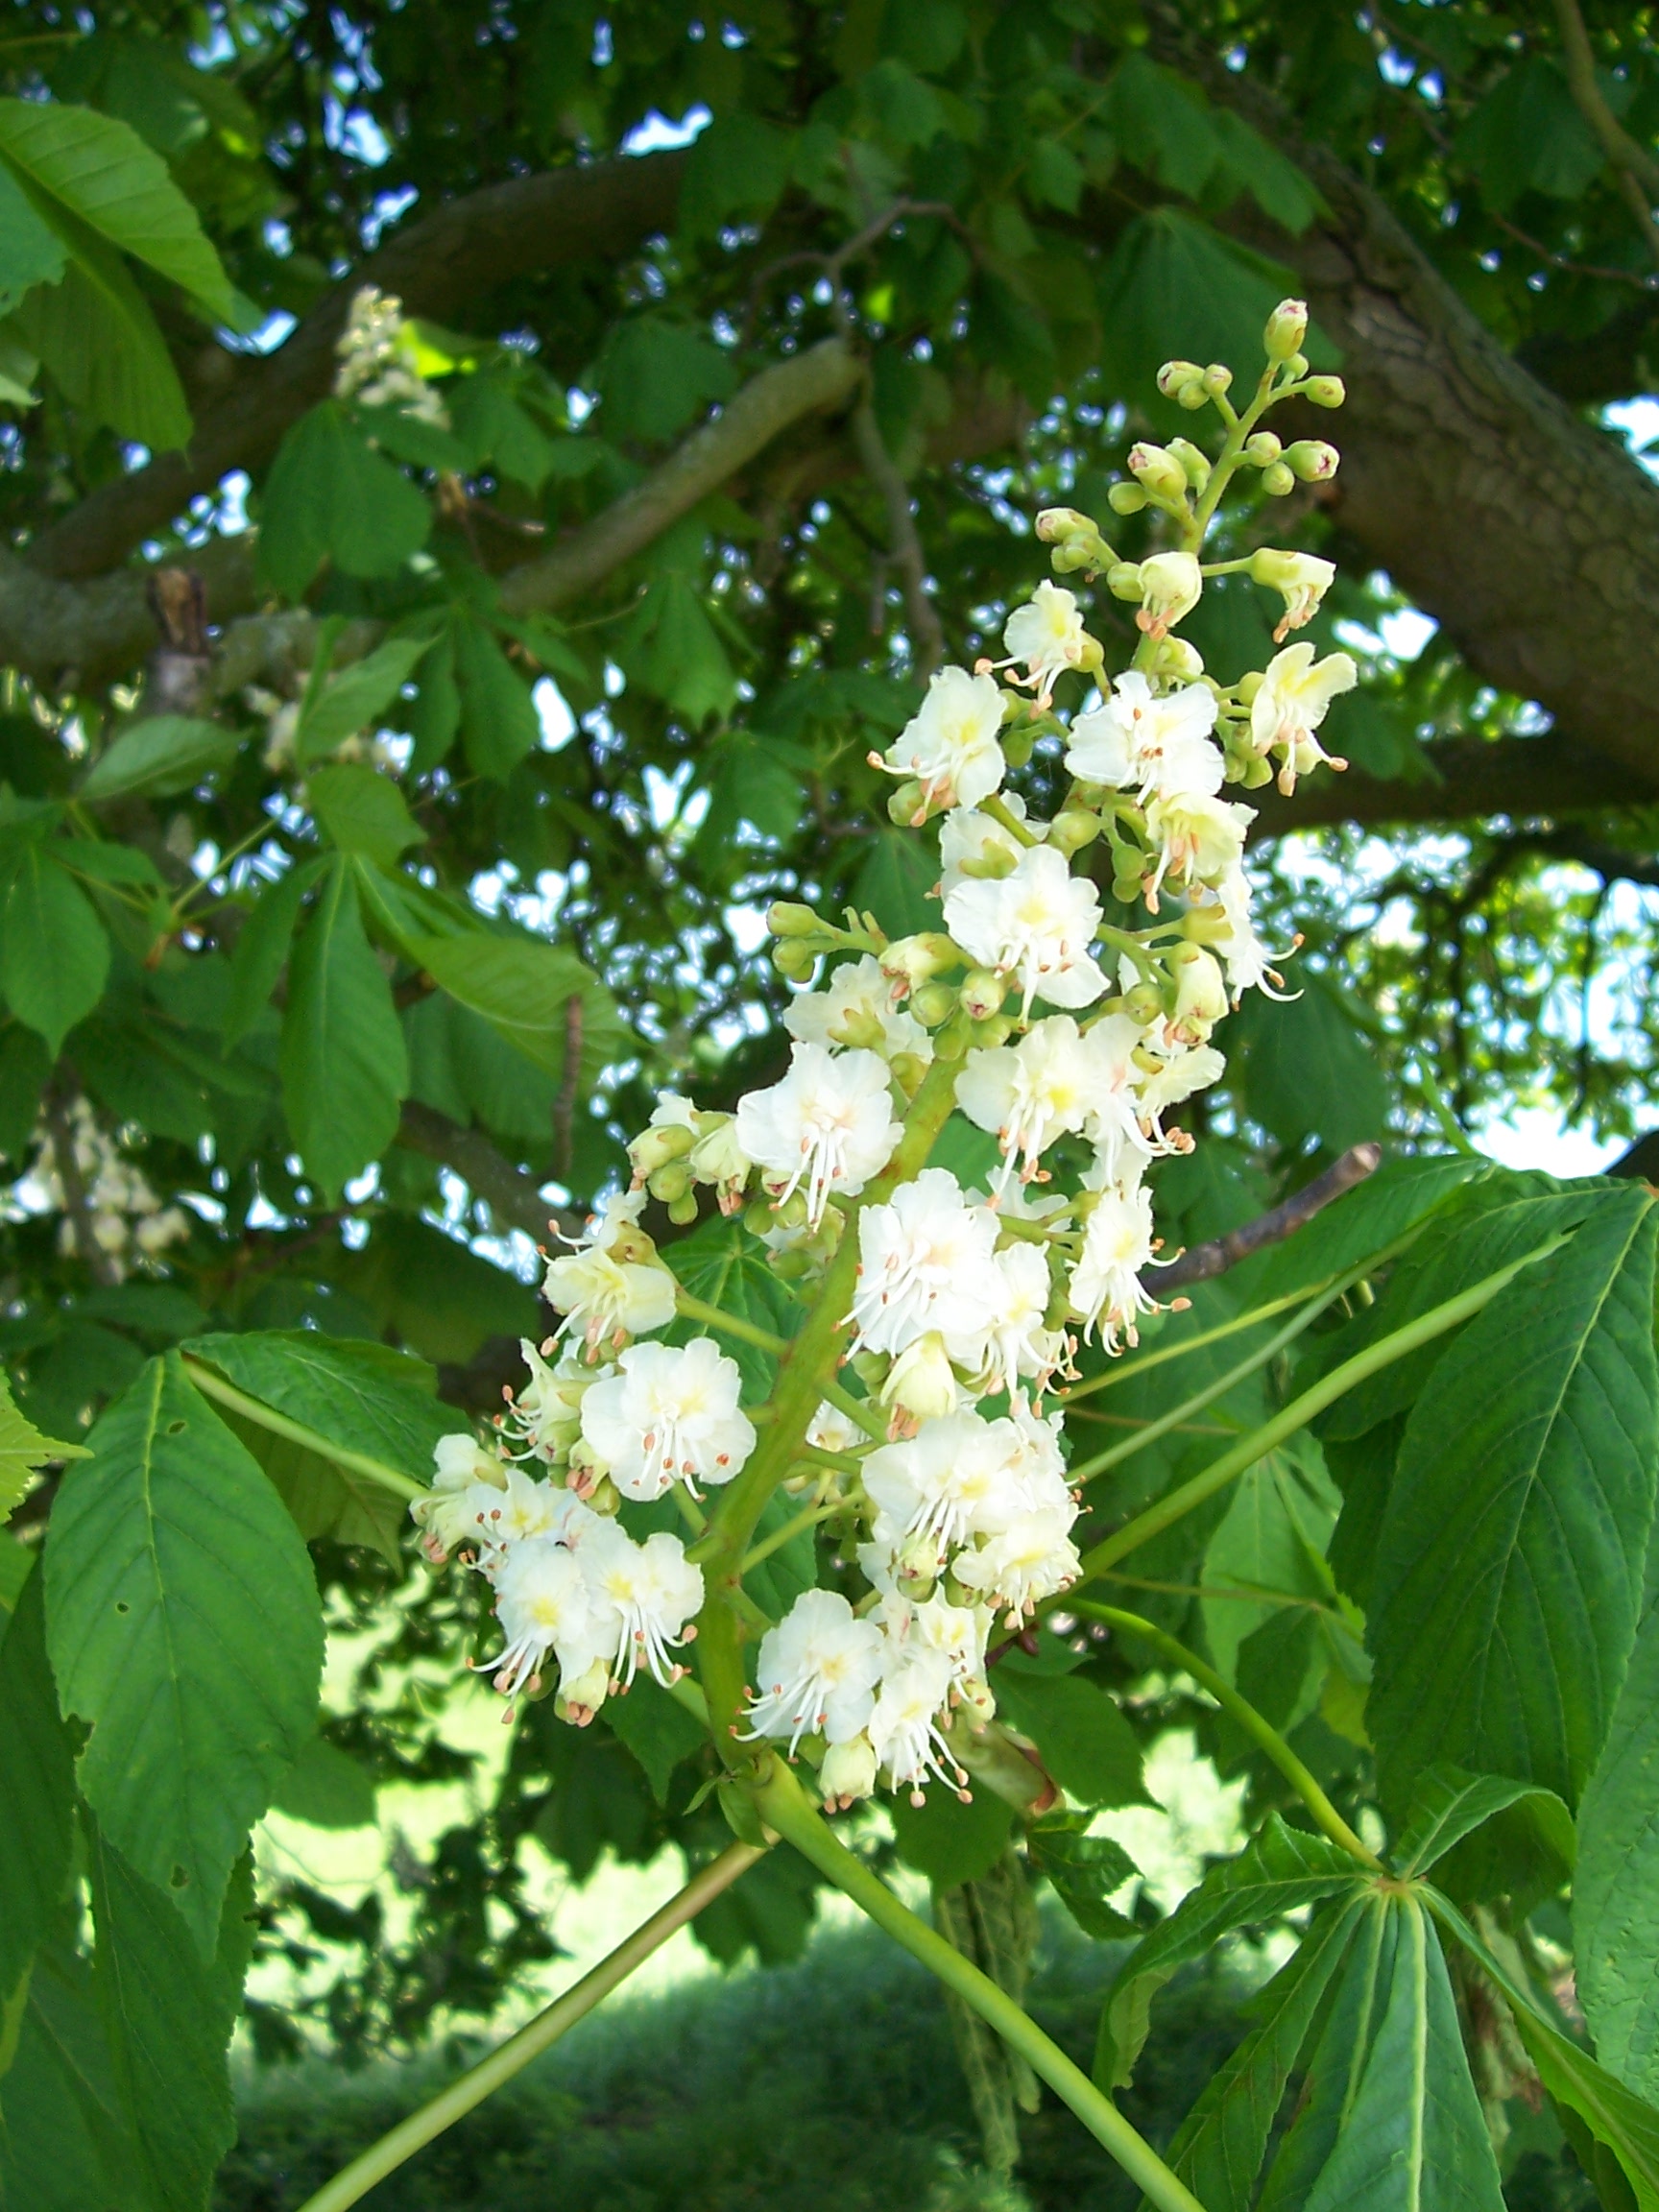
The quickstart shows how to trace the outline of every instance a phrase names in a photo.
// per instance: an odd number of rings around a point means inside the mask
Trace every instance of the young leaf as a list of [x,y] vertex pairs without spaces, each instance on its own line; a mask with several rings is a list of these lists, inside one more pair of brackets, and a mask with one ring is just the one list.
[[1091,1938],[1103,1939],[1137,1934],[1136,1925],[1108,1903],[1110,1896],[1140,1871],[1125,1851],[1112,1838],[1088,1835],[1089,1814],[1063,1812],[1046,1815],[1032,1824],[1026,1835],[1027,1858],[1033,1870],[1046,1877],[1073,1920]]
[[56,1057],[67,1033],[97,1004],[104,992],[110,951],[104,926],[77,882],[50,857],[38,839],[31,839],[14,860],[0,915],[0,985],[16,1019],[41,1035]]
[[0,1640],[0,1803],[6,1810],[0,1824],[0,2016],[11,2007],[40,1941],[57,1917],[70,1882],[74,1794],[73,1752],[61,1717],[46,1651],[41,1575],[29,1575]]
[[383,867],[394,867],[402,852],[424,839],[424,833],[411,818],[400,789],[387,777],[364,765],[341,764],[321,769],[308,778],[307,792],[312,811],[333,844],[344,852],[360,854]]
[[227,1051],[248,1034],[270,1004],[283,968],[305,893],[319,880],[327,866],[325,860],[316,858],[295,863],[275,882],[265,886],[242,925],[231,952],[229,981],[223,1012],[223,1039]]
[[1540,1788],[1497,1777],[1470,1775],[1449,1765],[1431,1768],[1418,1781],[1409,1814],[1391,1853],[1404,1878],[1421,1877],[1465,1837],[1512,1806],[1526,1805],[1545,1831],[1571,1871],[1575,1848],[1573,1817],[1559,1798]]
[[1297,996],[1280,1003],[1257,996],[1239,1016],[1233,1056],[1239,1058],[1248,1112],[1283,1142],[1293,1144],[1316,1135],[1334,1152],[1385,1133],[1389,1107],[1387,1087],[1375,1054],[1335,991],[1317,974],[1309,974]]
[[300,419],[285,434],[267,479],[257,557],[260,573],[289,599],[301,597],[326,558],[349,575],[366,578],[393,575],[426,541],[433,515],[427,498],[394,464],[371,448],[334,401],[327,399]]
[[895,1796],[891,1807],[897,1849],[902,1860],[943,1889],[980,1880],[1000,1861],[1008,1847],[1014,1811],[989,1789],[974,1791],[966,1805],[946,1791],[930,1791],[922,1806],[912,1806],[903,1795]]
[[343,854],[332,866],[291,955],[288,1000],[283,1019],[280,1060],[283,1101],[290,1130],[308,1171],[329,1198],[392,1142],[407,1083],[407,1055],[389,983],[364,931],[350,863]]
[[1651,1329],[1656,1203],[1641,1186],[1604,1200],[1558,1255],[1520,1274],[1466,1329],[1440,1360],[1407,1425],[1382,1523],[1366,1638],[1377,1667],[1366,1713],[1386,1802],[1403,1807],[1418,1772],[1438,1761],[1535,1781],[1574,1804],[1600,1750],[1635,1632],[1653,1501],[1656,1406],[1659,1394]]
[[1011,1654],[997,1670],[994,1683],[1000,1715],[1036,1743],[1047,1772],[1073,1797],[1092,1808],[1151,1803],[1144,1791],[1141,1746],[1117,1704],[1102,1688],[1072,1674],[1040,1674],[1020,1670]]
[[1573,1897],[1575,1964],[1578,1996],[1603,2064],[1651,2101],[1659,2101],[1659,1985],[1653,1966],[1659,1952],[1659,1607],[1650,1607],[1642,1626],[1599,1761],[1585,1792],[1579,1815],[1579,1858]]
[[85,1447],[60,1441],[42,1433],[13,1405],[7,1377],[0,1371],[0,1525],[8,1519],[31,1487],[31,1477],[51,1462],[87,1457]]
[[84,106],[0,98],[0,156],[35,188],[37,204],[64,210],[118,249],[142,261],[196,298],[215,317],[230,323],[237,319],[229,281],[192,207],[173,180],[165,162],[126,123]]
[[1315,1913],[1296,1952],[1249,2007],[1256,2024],[1204,2090],[1174,2137],[1167,2154],[1169,2164],[1209,2212],[1248,2212],[1274,2122],[1336,1971],[1342,1965],[1367,1905],[1358,1891]]
[[466,1417],[436,1399],[434,1372],[426,1363],[385,1345],[301,1330],[217,1334],[187,1340],[182,1352],[216,1368],[243,1391],[346,1448],[367,1454],[423,1482],[432,1479],[434,1447],[441,1436],[468,1428]]
[[1503,2212],[1503,2197],[1491,2140],[1463,2048],[1456,2008],[1436,1932],[1416,1897],[1377,1898],[1369,1908],[1376,1942],[1361,1937],[1350,1950],[1332,2014],[1310,2071],[1311,2092],[1276,2162],[1262,2196],[1263,2212],[1293,2201],[1310,2212],[1418,2212],[1429,2190],[1445,2212]]
[[1169,1917],[1138,1944],[1114,1982],[1102,2015],[1094,2079],[1107,2088],[1127,2084],[1148,2031],[1151,2001],[1181,1964],[1203,1954],[1218,1937],[1238,1928],[1275,1921],[1305,1905],[1353,1892],[1362,1880],[1361,1870],[1348,1854],[1325,1839],[1291,1829],[1275,1814],[1241,1854],[1212,1869]]
[[175,1353],[151,1361],[131,1391],[104,1414],[91,1434],[92,1458],[69,1473],[54,1505],[45,1561],[49,1647],[63,1709],[90,1725],[78,1778],[107,1838],[180,1911],[204,1956],[216,1943],[227,1881],[252,1826],[312,1727],[323,1656],[318,1591],[302,1543],[263,1474],[189,1383]]
[[210,771],[233,759],[242,740],[241,733],[212,721],[175,714],[159,714],[141,719],[119,732],[90,768],[82,784],[81,797],[94,803],[139,795],[169,796],[191,789]]
[[252,1941],[252,1871],[246,1856],[230,1882],[205,1961],[165,1895],[139,1876],[92,1823],[88,1823],[90,1882],[95,1937],[92,1985],[108,2039],[117,2101],[136,2149],[147,2206],[155,2212],[205,2212],[212,2174],[237,2136],[227,2058]]

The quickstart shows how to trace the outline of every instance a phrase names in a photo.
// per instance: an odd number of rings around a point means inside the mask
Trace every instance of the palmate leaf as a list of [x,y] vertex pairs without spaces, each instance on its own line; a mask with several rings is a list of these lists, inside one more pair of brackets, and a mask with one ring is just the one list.
[[1449,1766],[1431,1768],[1416,1785],[1410,1813],[1391,1854],[1403,1876],[1421,1877],[1475,1831],[1513,1809],[1525,1808],[1561,1860],[1563,1876],[1572,1869],[1575,1852],[1574,1822],[1564,1803],[1550,1791],[1494,1776],[1477,1776]]
[[324,1636],[318,1591],[301,1540],[264,1475],[188,1382],[176,1353],[150,1361],[131,1390],[103,1415],[92,1434],[90,1460],[71,1470],[54,1505],[45,1559],[48,1642],[62,1709],[89,1724],[77,1777],[106,1839],[178,1909],[203,1954],[213,1952],[228,1878],[273,1790],[313,1727]]
[[1112,1985],[1101,2019],[1094,2076],[1103,2088],[1127,2084],[1148,2032],[1151,2001],[1181,1964],[1203,1954],[1215,1940],[1237,1929],[1274,1921],[1302,1907],[1356,1892],[1364,1878],[1355,1860],[1332,1841],[1287,1827],[1275,1814],[1241,1854],[1213,1869],[1167,1919],[1137,1945]]
[[299,420],[285,434],[267,479],[257,558],[261,575],[288,598],[300,598],[326,559],[353,577],[392,576],[426,541],[433,515],[426,497],[395,465],[373,449],[333,400],[325,400]]
[[1455,2004],[1436,1932],[1416,1896],[1372,1894],[1347,1948],[1328,2020],[1310,2066],[1309,2091],[1267,2176],[1260,2212],[1415,2212],[1428,2200],[1440,2212],[1503,2212],[1503,2197],[1491,2140],[1463,2048]]
[[1653,1256],[1659,1211],[1644,1187],[1604,1197],[1559,1255],[1522,1273],[1487,1306],[1440,1360],[1407,1427],[1382,1527],[1366,1637],[1377,1666],[1367,1712],[1386,1804],[1403,1809],[1418,1773],[1437,1762],[1536,1782],[1575,1804],[1601,1748],[1634,1637],[1653,1501],[1656,1407],[1659,1399],[1652,1333]]
[[1659,1951],[1659,1607],[1650,1606],[1638,1637],[1599,1763],[1585,1791],[1579,1817],[1579,1857],[1573,1900],[1576,1988],[1600,2058],[1614,2074],[1649,2100],[1659,2099],[1659,1984],[1653,1966]]
[[413,939],[408,953],[455,1000],[485,1018],[498,1034],[551,1074],[564,1078],[572,1001],[577,1000],[580,1014],[581,1077],[590,1082],[627,1037],[614,999],[587,966],[567,950],[527,936],[503,936],[475,929],[462,934]]

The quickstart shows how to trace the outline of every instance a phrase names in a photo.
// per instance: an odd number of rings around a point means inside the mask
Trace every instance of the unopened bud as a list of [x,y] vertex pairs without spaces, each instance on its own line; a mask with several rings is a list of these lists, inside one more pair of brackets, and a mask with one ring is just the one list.
[[919,815],[925,815],[926,808],[926,799],[920,781],[916,780],[907,780],[897,787],[887,798],[887,810],[890,820],[899,828],[909,828],[914,826]]
[[1306,482],[1327,481],[1336,473],[1340,458],[1337,449],[1327,442],[1315,440],[1302,440],[1294,443],[1285,450],[1284,460],[1299,479]]
[[1143,510],[1148,503],[1147,495],[1137,483],[1119,480],[1111,486],[1108,493],[1108,501],[1114,512],[1121,516],[1131,516]]
[[1127,457],[1127,465],[1131,472],[1150,496],[1168,502],[1184,501],[1188,491],[1187,473],[1177,456],[1166,448],[1147,442],[1141,442],[1132,447]]
[[778,974],[787,980],[804,981],[811,976],[818,955],[811,946],[798,939],[778,940],[774,947],[772,956],[774,966]]
[[1141,565],[1134,563],[1118,563],[1109,569],[1105,579],[1109,592],[1122,600],[1139,602],[1142,596]]
[[998,1014],[976,1025],[974,1044],[982,1048],[994,1049],[1003,1045],[1014,1032],[1015,1023],[1012,1018],[1004,1014]]
[[1205,668],[1201,655],[1190,641],[1175,636],[1167,636],[1157,642],[1150,657],[1148,671],[1151,675],[1177,683],[1191,683],[1202,677]]
[[1154,984],[1143,981],[1134,986],[1124,995],[1123,1009],[1136,1022],[1143,1026],[1160,1018],[1164,1009],[1163,995]]
[[1310,403],[1323,408],[1332,409],[1340,407],[1345,402],[1345,388],[1342,378],[1333,374],[1320,374],[1309,378],[1305,386],[1305,396]]
[[776,902],[768,908],[766,926],[769,932],[776,937],[809,937],[823,934],[826,926],[812,909],[801,903],[786,902]]
[[685,1122],[654,1122],[630,1142],[627,1149],[636,1179],[646,1180],[670,1162],[682,1158],[690,1151],[696,1141],[696,1127]]
[[1047,844],[1068,857],[1082,850],[1098,837],[1101,831],[1101,824],[1097,815],[1080,807],[1065,807],[1050,825]]
[[1225,394],[1229,389],[1234,379],[1234,372],[1224,364],[1211,364],[1206,368],[1203,377],[1203,388],[1207,396],[1214,397]]
[[931,1028],[946,1021],[956,1008],[959,996],[950,986],[940,982],[927,982],[912,991],[908,1003],[910,1010],[925,1026]]
[[977,968],[971,971],[961,986],[958,996],[961,1008],[975,1022],[984,1022],[999,1012],[1007,995],[1007,980],[989,969]]
[[699,1209],[697,1196],[694,1190],[688,1190],[680,1196],[669,1203],[667,1209],[670,1219],[678,1226],[689,1226],[697,1220]]
[[1185,386],[1201,384],[1205,372],[1197,363],[1183,360],[1172,360],[1166,363],[1159,369],[1156,379],[1159,391],[1166,397],[1179,398]]
[[1204,382],[1200,381],[1185,385],[1177,395],[1177,404],[1187,411],[1195,413],[1208,404],[1211,397]]
[[692,1175],[688,1161],[678,1159],[666,1163],[655,1169],[647,1178],[647,1188],[653,1197],[665,1204],[671,1205],[685,1195],[692,1187]]
[[1080,512],[1070,508],[1051,508],[1039,513],[1035,526],[1038,537],[1054,547],[1050,563],[1057,573],[1095,572],[1107,565],[1113,556],[1094,520]]
[[1201,492],[1207,483],[1211,472],[1211,462],[1199,447],[1183,437],[1172,440],[1167,450],[1179,461],[1185,472],[1188,483],[1193,489]]
[[1276,461],[1262,472],[1262,486],[1270,496],[1285,496],[1294,490],[1296,479],[1292,469],[1282,461]]
[[882,972],[890,981],[910,988],[926,982],[962,961],[962,955],[950,938],[939,931],[924,931],[893,942],[880,952],[879,961]]
[[1283,365],[1290,377],[1297,379],[1305,377],[1309,370],[1310,365],[1304,353],[1296,352]]
[[932,1331],[912,1341],[894,1360],[879,1393],[879,1403],[899,1410],[917,1424],[954,1412],[962,1395],[941,1334]]
[[1243,449],[1243,458],[1253,466],[1263,468],[1280,458],[1283,451],[1282,442],[1273,432],[1262,430],[1255,433],[1246,441]]
[[1308,330],[1309,311],[1305,301],[1288,299],[1280,303],[1268,318],[1263,334],[1264,349],[1269,359],[1278,362],[1288,362],[1299,352]]

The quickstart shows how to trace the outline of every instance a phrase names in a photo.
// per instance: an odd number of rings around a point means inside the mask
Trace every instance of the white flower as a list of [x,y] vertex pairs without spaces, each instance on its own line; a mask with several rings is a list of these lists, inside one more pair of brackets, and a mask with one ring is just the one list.
[[1105,1349],[1115,1351],[1119,1334],[1132,1345],[1139,1340],[1135,1325],[1139,1313],[1157,1310],[1156,1303],[1140,1284],[1140,1271],[1153,1261],[1154,1238],[1150,1193],[1142,1187],[1131,1190],[1106,1190],[1089,1217],[1081,1252],[1070,1275],[1070,1289],[1072,1310],[1090,1336],[1098,1329]]
[[1157,554],[1140,564],[1142,605],[1136,615],[1137,626],[1153,639],[1160,639],[1196,605],[1202,590],[1202,574],[1198,559],[1190,553],[1178,551]]
[[684,1640],[683,1631],[702,1606],[705,1589],[700,1569],[685,1558],[684,1545],[679,1537],[661,1530],[637,1545],[614,1521],[604,1521],[580,1547],[579,1557],[588,1586],[604,1618],[615,1623],[616,1640],[612,1649],[627,1651],[623,1682],[631,1683],[640,1664],[645,1664],[658,1681],[667,1687],[683,1671],[668,1659],[667,1646]]
[[1227,926],[1224,933],[1213,939],[1214,950],[1222,960],[1236,1005],[1247,988],[1260,988],[1272,998],[1286,996],[1283,976],[1271,964],[1271,958],[1250,917],[1254,892],[1241,864],[1224,872],[1215,888],[1216,899]]
[[1289,631],[1304,626],[1315,613],[1335,574],[1334,563],[1310,555],[1262,547],[1251,557],[1250,571],[1251,580],[1281,591],[1285,602],[1285,613],[1274,633],[1275,642],[1281,642]]
[[823,1734],[832,1745],[860,1736],[870,1719],[883,1658],[883,1637],[875,1623],[858,1618],[843,1596],[818,1588],[800,1595],[784,1619],[762,1637],[757,1662],[758,1687],[750,1708],[751,1737],[787,1738],[791,1757],[804,1734]]
[[867,1734],[859,1734],[845,1743],[830,1743],[819,1767],[819,1782],[827,1811],[841,1811],[873,1792],[877,1775],[877,1758]]
[[657,1344],[637,1344],[621,1353],[618,1374],[590,1385],[581,1405],[581,1432],[623,1496],[643,1503],[661,1497],[677,1479],[696,1498],[699,1480],[721,1485],[737,1475],[755,1447],[756,1430],[737,1405],[742,1379],[736,1363],[705,1335],[679,1349]]
[[1251,709],[1251,738],[1254,751],[1263,758],[1278,750],[1285,759],[1278,785],[1286,794],[1293,791],[1296,779],[1322,762],[1341,770],[1347,762],[1325,753],[1314,734],[1334,697],[1353,688],[1358,680],[1356,664],[1347,653],[1333,653],[1315,663],[1313,644],[1304,640],[1284,649],[1269,662]]
[[869,954],[832,970],[826,988],[798,994],[783,1013],[783,1025],[794,1039],[829,1047],[857,1047],[875,1050],[890,1061],[902,1053],[928,1063],[934,1054],[931,1037],[911,1013],[894,1004],[891,984],[875,957]]
[[520,1339],[520,1351],[530,1371],[530,1381],[509,1400],[509,1408],[499,1423],[505,1434],[523,1447],[515,1456],[532,1456],[550,1463],[565,1453],[578,1432],[582,1398],[591,1382],[591,1374],[572,1357],[562,1358],[556,1366],[549,1366],[528,1339]]
[[[1012,873],[1025,848],[1004,826],[988,815],[965,805],[950,810],[941,820],[939,832],[942,866],[941,894],[947,898],[959,882],[976,878],[992,878]],[[1023,799],[1011,791],[1002,798],[1005,807],[1039,839],[1046,834],[1047,824],[1030,823]]]
[[507,1470],[495,1455],[483,1450],[469,1432],[456,1432],[440,1438],[434,1448],[435,1477],[431,1490],[411,1503],[411,1516],[422,1532],[422,1548],[433,1564],[441,1564],[446,1555],[474,1532],[478,1505],[471,1493],[482,1486],[500,1492],[505,1488]]
[[815,1044],[796,1044],[789,1073],[775,1087],[744,1096],[737,1109],[737,1136],[744,1150],[763,1170],[776,1198],[781,1200],[805,1184],[809,1221],[816,1228],[830,1196],[854,1196],[886,1165],[902,1132],[893,1117],[887,1065],[874,1053],[858,1048],[836,1054]]
[[1127,1014],[1113,1013],[1094,1020],[1086,1038],[1091,1063],[1090,1111],[1081,1133],[1095,1149],[1097,1163],[1106,1164],[1106,1180],[1136,1182],[1154,1148],[1145,1127],[1145,1111],[1139,1094],[1144,1072],[1135,1056],[1142,1047],[1144,1032]]
[[1013,974],[1022,996],[1022,1019],[1028,1016],[1031,1000],[1039,994],[1051,1004],[1070,1009],[1090,1004],[1106,990],[1106,977],[1089,952],[1101,922],[1099,901],[1093,883],[1071,876],[1063,855],[1043,846],[1024,851],[1012,875],[998,880],[968,880],[957,885],[945,901],[945,918],[952,938],[981,966]]
[[853,1419],[839,1408],[824,1400],[819,1406],[806,1431],[805,1442],[822,1450],[845,1454],[867,1441],[864,1432]]
[[536,1479],[515,1464],[504,1467],[505,1482],[499,1489],[482,1482],[466,1494],[470,1513],[469,1539],[479,1544],[485,1573],[494,1575],[507,1552],[523,1542],[541,1537],[570,1544],[575,1528],[599,1519],[573,1491],[549,1481]]
[[953,1565],[957,1579],[966,1587],[976,1589],[1007,1610],[1006,1625],[1015,1629],[1039,1601],[1066,1588],[1081,1573],[1081,1559],[1068,1533],[1071,1516],[1058,1507],[1045,1507],[1022,1514],[977,1551],[961,1555]]
[[637,1226],[647,1196],[642,1190],[609,1198],[590,1222],[586,1238],[572,1240],[573,1250],[549,1262],[542,1287],[549,1304],[565,1316],[558,1334],[579,1330],[588,1344],[589,1358],[596,1359],[602,1344],[615,1344],[669,1325],[676,1310],[676,1280],[657,1257],[653,1241]]
[[1160,1056],[1155,1070],[1142,1072],[1139,1088],[1141,1110],[1154,1132],[1158,1132],[1159,1118],[1165,1111],[1216,1083],[1225,1070],[1224,1056],[1212,1046],[1202,1045],[1170,1052],[1167,1057]]
[[1110,699],[1073,719],[1064,764],[1082,781],[1118,787],[1136,783],[1142,805],[1154,795],[1214,794],[1220,790],[1225,768],[1220,750],[1210,740],[1216,717],[1216,696],[1204,684],[1190,684],[1158,698],[1144,674],[1131,669],[1118,677]]
[[871,757],[891,773],[920,782],[924,802],[914,819],[920,824],[930,810],[977,804],[998,790],[1006,766],[998,740],[1003,709],[1002,692],[991,675],[972,675],[960,666],[947,665],[932,676],[923,706],[883,757]]
[[868,1733],[878,1762],[892,1788],[910,1790],[912,1803],[922,1803],[925,1781],[935,1776],[956,1790],[965,1789],[967,1777],[952,1762],[949,1773],[944,1763],[951,1758],[938,1726],[941,1711],[947,1706],[951,1686],[950,1664],[942,1652],[916,1644],[905,1644],[884,1677],[871,1716]]
[[1049,695],[1054,680],[1065,671],[1098,660],[1098,654],[1085,631],[1077,601],[1070,591],[1046,580],[1039,583],[1030,601],[1008,615],[1002,638],[1012,660],[1025,665],[1027,678],[1044,699]]
[[1041,1388],[1066,1358],[1067,1343],[1064,1332],[1046,1327],[1046,1317],[1051,1295],[1048,1263],[1043,1247],[1018,1242],[998,1253],[996,1266],[995,1314],[974,1364],[987,1387],[1013,1394],[1021,1378],[1034,1380]]
[[1024,1504],[1027,1510],[1053,1510],[1065,1515],[1068,1528],[1079,1509],[1070,1489],[1060,1438],[1065,1415],[1060,1410],[1045,1418],[1033,1412],[1022,1398],[1015,1400],[1009,1418],[1014,1434],[1010,1465],[1018,1480]]
[[1041,1019],[1014,1046],[969,1050],[957,1080],[956,1100],[961,1110],[976,1126],[997,1136],[1004,1163],[996,1188],[1004,1192],[1017,1168],[1027,1181],[1037,1173],[1042,1153],[1059,1137],[1080,1131],[1091,1110],[1095,1080],[1094,1058],[1076,1022],[1068,1015]]
[[997,1235],[996,1219],[983,1209],[971,1207],[954,1176],[941,1168],[928,1168],[897,1190],[889,1203],[864,1208],[859,1220],[859,1265],[852,1310],[862,1348],[898,1355],[927,1331],[972,1335],[989,1321],[986,1297]]
[[610,1660],[616,1650],[616,1622],[596,1605],[582,1565],[572,1551],[541,1535],[515,1545],[495,1576],[496,1610],[506,1643],[501,1655],[490,1663],[498,1691],[510,1695],[524,1682],[534,1691],[549,1650],[556,1656],[563,1679],[579,1677],[595,1660]]
[[963,1411],[926,1422],[915,1437],[878,1447],[864,1462],[863,1477],[867,1493],[878,1510],[877,1541],[897,1548],[907,1536],[921,1536],[943,1551],[980,1534],[997,1533],[1022,1508],[1018,1466],[1021,1443],[1008,1420],[989,1422],[974,1412]]
[[1158,911],[1158,894],[1166,878],[1211,883],[1240,861],[1248,824],[1256,817],[1254,808],[1197,793],[1179,797],[1154,797],[1146,810],[1147,834],[1160,849],[1160,862],[1143,894],[1150,911]]

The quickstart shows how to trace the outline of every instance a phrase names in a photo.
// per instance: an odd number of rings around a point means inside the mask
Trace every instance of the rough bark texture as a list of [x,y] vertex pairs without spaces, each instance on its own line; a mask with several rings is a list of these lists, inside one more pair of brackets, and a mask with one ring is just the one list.
[[1300,781],[1293,796],[1285,799],[1270,785],[1248,796],[1258,814],[1250,833],[1252,843],[1287,832],[1351,822],[1368,825],[1400,825],[1478,818],[1503,814],[1524,817],[1567,813],[1642,803],[1652,796],[1646,779],[1621,762],[1552,734],[1490,741],[1473,738],[1441,740],[1424,749],[1425,775],[1407,781],[1384,781],[1352,770],[1338,776],[1324,770]]
[[337,365],[334,347],[356,291],[370,283],[399,298],[410,315],[465,325],[482,298],[515,276],[597,256],[625,254],[673,219],[687,156],[668,151],[636,158],[627,156],[517,179],[471,193],[399,231],[318,303],[275,353],[241,368],[226,396],[199,419],[189,447],[104,487],[42,535],[29,551],[30,565],[54,577],[79,579],[100,575],[238,468],[258,470],[271,458],[289,425],[329,392]]

